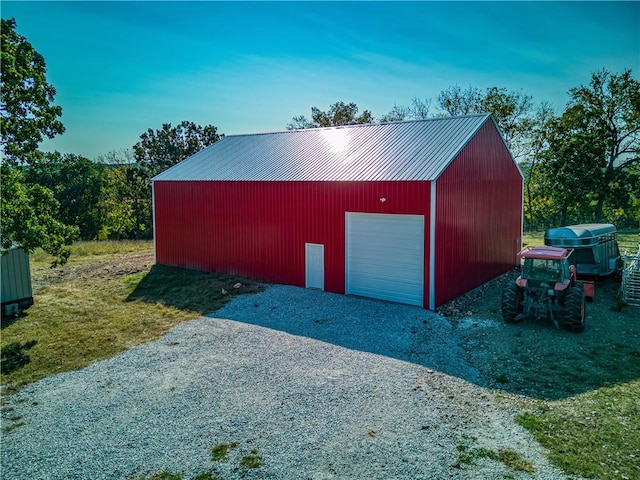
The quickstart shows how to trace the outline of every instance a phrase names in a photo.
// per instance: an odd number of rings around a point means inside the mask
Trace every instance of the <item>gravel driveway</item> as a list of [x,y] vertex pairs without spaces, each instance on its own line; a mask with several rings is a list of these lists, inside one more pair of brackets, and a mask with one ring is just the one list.
[[[549,465],[542,448],[513,420],[515,403],[473,384],[479,373],[466,363],[455,331],[447,319],[419,308],[284,286],[271,286],[259,294],[240,296],[214,315],[181,324],[160,338],[80,371],[53,376],[32,385],[10,398],[6,406],[26,424],[2,434],[2,479],[122,479],[166,471],[184,474],[185,480],[205,471],[226,480],[243,478],[286,479],[561,479],[566,477]],[[535,466],[535,474],[516,471],[479,453],[507,449],[518,452]],[[210,448],[225,442],[237,443],[225,461],[211,461]],[[458,462],[461,448],[472,454],[474,466]],[[258,468],[243,468],[242,457],[260,459]]]

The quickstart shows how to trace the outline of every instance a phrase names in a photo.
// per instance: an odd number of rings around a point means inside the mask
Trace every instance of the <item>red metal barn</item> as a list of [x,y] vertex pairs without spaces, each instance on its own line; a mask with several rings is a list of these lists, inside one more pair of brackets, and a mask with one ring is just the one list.
[[433,309],[512,268],[520,246],[522,226],[522,176],[490,115],[472,115],[428,120],[314,129],[227,137],[153,178],[155,256],[158,264],[234,274],[272,282],[395,301]]

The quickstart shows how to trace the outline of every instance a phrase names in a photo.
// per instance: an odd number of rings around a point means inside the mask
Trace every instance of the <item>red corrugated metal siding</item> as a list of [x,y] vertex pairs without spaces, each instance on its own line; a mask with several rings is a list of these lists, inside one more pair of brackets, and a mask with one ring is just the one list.
[[522,178],[493,123],[488,121],[450,165],[436,182],[435,296],[438,306],[513,268],[521,239],[522,199]]
[[[345,212],[357,212],[425,215],[425,251],[428,252],[430,199],[430,182],[415,181],[359,182],[269,182],[249,181],[245,182],[223,181],[155,181],[154,185],[156,261],[160,264],[203,270],[230,273],[268,281],[301,286],[305,286],[305,243],[325,244],[325,290],[343,294],[345,290]],[[425,266],[424,299],[428,303],[428,254],[425,254]]]

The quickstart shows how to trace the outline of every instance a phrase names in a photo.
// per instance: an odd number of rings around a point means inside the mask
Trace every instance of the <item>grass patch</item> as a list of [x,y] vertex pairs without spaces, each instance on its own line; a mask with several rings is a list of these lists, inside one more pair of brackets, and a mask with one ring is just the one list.
[[[159,473],[153,474],[149,474],[145,476],[141,476],[129,477],[130,480],[182,480],[184,479],[183,475],[173,473],[169,471],[164,471]],[[224,480],[223,478],[209,472],[202,472],[191,478],[194,480]]]
[[25,421],[17,421],[9,425],[3,426],[2,429],[3,432],[8,433],[20,427],[25,425]]
[[544,245],[544,232],[523,232],[522,240],[522,244],[523,248],[529,246],[539,246]]
[[194,477],[194,480],[224,480],[223,478],[214,474],[207,472],[202,472]]
[[640,421],[640,404],[637,400],[640,396],[640,379],[608,388],[603,388],[562,401],[541,403],[540,412],[522,414],[518,418],[518,422],[530,431],[539,442],[549,450],[549,456],[553,463],[569,474],[601,479],[640,478]]
[[498,455],[493,451],[489,449],[483,448],[471,447],[465,444],[457,444],[458,458],[458,463],[470,466],[476,465],[477,460],[481,459],[486,458],[493,460],[498,460]]
[[500,449],[498,452],[498,459],[506,466],[511,469],[516,471],[520,471],[530,473],[535,473],[535,468],[532,463],[525,458],[520,454],[512,450],[506,449]]
[[225,442],[227,443],[222,443],[215,446],[211,448],[211,461],[216,462],[225,461],[228,459],[228,455],[231,450],[237,447],[240,444],[236,442]]
[[[195,318],[205,312],[212,312],[228,302],[234,295],[258,290],[244,280],[233,277],[153,265],[153,247],[151,241],[141,242],[80,242],[72,247],[72,256],[65,268],[49,269],[51,258],[35,252],[31,265],[35,304],[26,311],[21,318],[3,325],[1,342],[3,366],[0,380],[6,393],[16,392],[25,385],[53,374],[83,368],[96,361],[114,356],[136,345],[158,338],[170,328],[181,322]],[[235,283],[243,283],[241,288],[232,288]]]
[[242,457],[239,464],[239,469],[244,470],[253,469],[258,468],[263,465],[263,458],[257,449],[252,449],[250,454]]
[[471,466],[476,465],[479,460],[486,459],[500,462],[512,470],[517,471],[531,473],[535,473],[536,470],[532,463],[517,452],[507,449],[501,449],[496,451],[483,447],[478,447],[474,446],[477,437],[467,435],[463,435],[461,443],[456,446],[458,452],[458,456],[456,466],[461,467],[462,465]]
[[134,477],[130,480],[183,480],[183,476],[179,474],[175,474],[168,471],[164,471],[159,473],[153,474],[149,476]]
[[503,374],[499,374],[494,377],[496,382],[501,384],[505,384],[509,383],[509,380],[507,376]]
[[[80,265],[105,259],[112,258],[117,255],[153,254],[153,245],[151,240],[135,241],[137,240],[106,240],[104,241],[82,241],[74,243],[70,248],[71,254],[66,265],[69,266]],[[53,260],[51,256],[42,250],[39,249],[30,254],[30,259],[31,267],[44,267],[49,268]]]

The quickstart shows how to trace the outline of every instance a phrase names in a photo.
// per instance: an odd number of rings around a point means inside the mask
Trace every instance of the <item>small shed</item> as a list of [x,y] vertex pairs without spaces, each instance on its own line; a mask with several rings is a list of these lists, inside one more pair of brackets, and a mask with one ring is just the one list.
[[29,256],[27,252],[18,246],[13,246],[6,250],[0,251],[0,271],[1,281],[0,285],[1,301],[1,312],[2,316],[16,315],[34,303],[30,271]]
[[261,280],[394,301],[432,309],[513,268],[521,243],[523,178],[490,114],[423,120],[228,136],[153,178],[154,240],[156,263],[245,276]]

